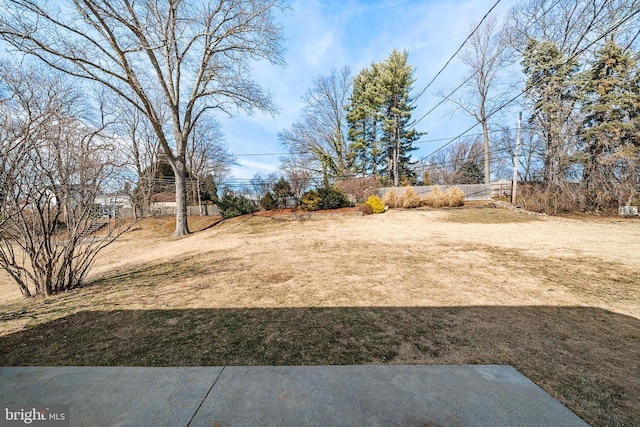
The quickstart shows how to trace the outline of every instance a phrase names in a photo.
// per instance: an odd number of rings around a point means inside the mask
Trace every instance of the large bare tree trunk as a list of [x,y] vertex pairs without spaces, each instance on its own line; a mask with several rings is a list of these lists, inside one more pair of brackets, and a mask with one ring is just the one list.
[[[281,27],[273,14],[287,7],[283,0],[213,0],[201,2],[169,1],[81,0],[54,3],[35,0],[7,0],[2,3],[5,9],[0,16],[0,38],[22,52],[32,55],[61,72],[96,83],[124,100],[143,114],[152,127],[168,158],[174,161],[178,207],[176,236],[188,234],[185,189],[185,144],[196,123],[210,111],[218,110],[231,114],[235,110],[275,112],[271,96],[249,77],[253,61],[266,59],[273,64],[284,64]],[[166,119],[170,115],[174,130],[173,139],[167,134]],[[65,14],[58,13],[61,6]]]
[[175,178],[176,198],[176,227],[173,236],[178,237],[184,236],[190,233],[188,226],[187,212],[186,169],[184,157],[174,159],[171,163],[174,173]]

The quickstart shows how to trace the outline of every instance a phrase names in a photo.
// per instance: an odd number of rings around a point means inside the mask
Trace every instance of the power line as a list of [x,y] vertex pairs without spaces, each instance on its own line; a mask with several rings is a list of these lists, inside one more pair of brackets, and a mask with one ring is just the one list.
[[[476,70],[465,80],[453,90],[445,97],[426,113],[417,120],[412,124],[411,129],[415,129],[415,125],[421,121],[425,118],[441,105],[448,100],[459,90],[468,82],[480,72],[480,70]],[[554,3],[532,22],[527,26],[526,25],[525,30],[530,28],[547,14],[554,7],[559,4],[561,0],[556,0],[556,2]],[[491,59],[492,62],[495,59],[505,51],[509,47],[505,44]],[[422,95],[427,88],[426,88],[419,94]],[[480,24],[479,23],[474,32],[477,30]],[[474,34],[472,33],[469,37],[470,37]],[[432,81],[427,87],[433,82]]]
[[468,41],[475,33],[479,28],[484,21],[500,2],[502,0],[497,0],[487,13],[483,17],[474,29],[459,47],[456,51],[448,60],[444,65],[421,92],[414,98],[413,102],[420,98],[424,93],[434,82],[449,64],[462,49]]
[[257,156],[255,157],[264,156],[269,156],[284,155],[288,155],[292,153],[284,152],[280,152],[278,153],[246,153],[232,154],[233,156],[238,157],[246,157]]
[[[588,49],[614,31],[619,27],[630,20],[636,15],[640,14],[640,10],[636,10],[630,15],[611,28],[610,29],[583,48],[577,51],[573,54],[564,62],[563,66],[565,66],[575,59],[575,58],[583,53]],[[501,105],[487,116],[486,119],[488,119],[506,107],[526,93],[527,89],[526,88]],[[476,123],[445,144],[440,147],[426,157],[430,157],[431,156],[452,143],[480,124],[482,123],[478,120]],[[534,83],[537,83],[542,79],[540,78]]]

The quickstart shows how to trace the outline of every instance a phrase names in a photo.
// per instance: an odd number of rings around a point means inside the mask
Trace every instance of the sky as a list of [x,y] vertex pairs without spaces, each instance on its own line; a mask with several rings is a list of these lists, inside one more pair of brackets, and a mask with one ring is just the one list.
[[[489,11],[495,0],[463,0],[429,1],[407,0],[327,0],[293,0],[289,10],[278,18],[284,27],[287,66],[283,67],[262,63],[255,64],[252,77],[272,94],[280,113],[275,117],[259,113],[249,116],[240,113],[231,118],[219,117],[230,151],[237,156],[237,163],[232,170],[233,180],[238,184],[249,179],[256,173],[266,174],[277,171],[281,155],[275,154],[287,152],[278,139],[278,133],[289,128],[299,117],[302,106],[302,97],[316,78],[347,65],[351,67],[354,75],[372,63],[384,60],[394,48],[409,51],[409,61],[415,69],[414,96],[421,92],[468,36],[477,22]],[[413,159],[418,159],[430,154],[447,141],[430,141],[457,136],[475,122],[460,113],[452,115],[452,106],[444,104],[419,123],[415,129],[427,133],[416,146],[420,148],[412,153]],[[413,118],[418,119],[438,103],[437,92],[455,88],[469,72],[456,57],[428,90],[417,100]],[[490,15],[501,20],[509,9],[516,4],[516,0],[502,0]]]

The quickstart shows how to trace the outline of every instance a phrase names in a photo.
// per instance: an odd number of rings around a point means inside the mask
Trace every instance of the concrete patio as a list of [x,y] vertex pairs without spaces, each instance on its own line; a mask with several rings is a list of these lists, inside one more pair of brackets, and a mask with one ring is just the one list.
[[[369,426],[583,426],[588,425],[551,396],[510,366],[438,366],[367,365],[363,366],[303,366],[281,367],[266,366],[228,367],[0,367],[0,405],[24,405],[25,411],[40,405],[70,405],[65,425],[78,426]],[[6,421],[5,408],[1,408],[0,426],[25,425],[21,422]]]

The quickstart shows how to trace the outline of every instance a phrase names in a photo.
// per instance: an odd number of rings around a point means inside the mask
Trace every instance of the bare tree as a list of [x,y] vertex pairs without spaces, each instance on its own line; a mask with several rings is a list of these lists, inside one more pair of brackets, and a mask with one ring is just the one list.
[[490,18],[472,34],[468,47],[461,53],[461,58],[471,74],[464,84],[465,89],[460,96],[452,98],[453,102],[463,111],[481,124],[483,133],[484,177],[485,183],[489,183],[491,179],[491,171],[489,119],[502,108],[505,91],[501,91],[500,87],[499,74],[505,65],[504,54],[505,50],[503,44],[501,29],[494,18]]
[[303,97],[304,106],[301,118],[292,125],[291,129],[283,130],[279,135],[281,142],[289,149],[292,154],[313,158],[318,165],[317,170],[322,173],[324,181],[328,183],[330,177],[342,177],[348,174],[350,167],[350,162],[346,116],[352,84],[351,68],[346,66],[339,70],[332,70],[329,75],[318,77]]
[[3,129],[0,141],[3,164],[0,179],[2,213],[0,217],[0,267],[11,276],[25,297],[46,296],[79,286],[85,278],[98,252],[116,238],[124,228],[109,227],[98,236],[88,237],[102,225],[95,204],[95,197],[106,179],[111,175],[113,146],[101,134],[102,129],[88,125],[81,119],[80,96],[72,86],[57,78],[34,71],[24,72],[16,67],[1,66],[0,79],[7,99],[2,106]]
[[465,163],[473,163],[479,165],[483,157],[483,145],[480,139],[469,137],[456,142],[440,150],[427,158],[421,160],[419,165],[416,170],[423,173],[428,173],[432,185],[436,185],[453,184],[457,183],[457,173]]
[[116,134],[115,139],[120,142],[118,151],[121,156],[123,165],[122,173],[119,177],[121,187],[128,195],[133,207],[134,215],[143,217],[151,213],[151,197],[154,191],[154,186],[158,165],[158,154],[161,150],[160,143],[155,132],[146,116],[130,104],[117,97],[110,94],[103,94],[101,98],[105,108],[103,114],[107,116],[112,123],[111,130]]
[[[640,19],[637,12],[640,8],[640,0],[530,0],[519,4],[510,11],[508,36],[513,47],[522,54],[526,50],[530,38],[554,43],[570,58],[575,56],[580,61],[583,54],[591,56],[599,46],[593,43],[606,33],[609,38],[615,38],[624,46],[639,42],[638,37],[638,23]],[[600,45],[605,45],[603,40]]]
[[259,172],[252,177],[250,181],[251,191],[258,201],[262,199],[267,193],[272,192],[275,184],[280,177],[277,173],[273,172],[267,175]]
[[280,169],[284,174],[290,185],[295,198],[300,201],[304,192],[308,189],[313,180],[313,174],[310,169],[306,158],[298,156],[292,155],[288,157],[280,159]]
[[219,122],[207,116],[202,119],[194,128],[188,142],[186,153],[187,170],[192,175],[204,180],[204,176],[211,175],[216,186],[220,184],[229,174],[231,167],[236,161],[236,157],[230,153],[222,132],[221,126]]
[[[18,50],[33,55],[52,67],[74,76],[96,82],[125,99],[148,119],[174,172],[177,204],[175,237],[188,234],[186,195],[186,152],[189,138],[197,122],[207,110],[216,109],[232,114],[238,108],[251,112],[255,109],[275,112],[271,97],[249,77],[251,61],[265,59],[276,64],[283,64],[281,29],[275,22],[273,12],[283,7],[282,0],[215,0],[196,2],[181,0],[154,1],[150,0],[74,0],[54,4],[32,0],[2,0],[3,15],[0,19],[0,36]],[[162,108],[168,109],[171,127],[163,127]],[[162,98],[162,106],[155,103],[156,97]]]
[[[522,181],[532,181],[537,179],[542,176],[542,160],[544,157],[544,144],[537,131],[533,128],[526,126],[521,129],[521,138],[518,153],[518,179]],[[492,158],[493,165],[492,167],[499,177],[511,180],[513,176],[513,172],[516,140],[515,129],[508,127],[503,127],[499,131],[495,141]]]

